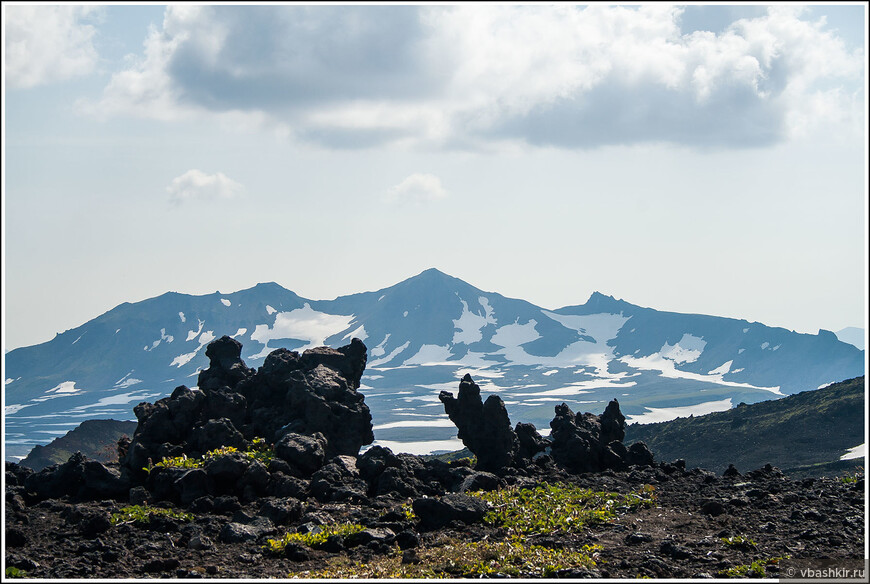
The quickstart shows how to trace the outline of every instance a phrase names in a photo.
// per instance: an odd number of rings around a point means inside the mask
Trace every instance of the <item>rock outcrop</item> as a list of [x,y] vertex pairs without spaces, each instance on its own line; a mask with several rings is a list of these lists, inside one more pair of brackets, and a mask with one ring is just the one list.
[[564,403],[556,407],[550,437],[544,439],[532,424],[518,423],[513,430],[504,404],[498,396],[492,395],[483,403],[479,389],[467,373],[460,383],[458,399],[451,392],[442,391],[439,396],[448,415],[458,428],[458,435],[465,445],[478,458],[477,469],[484,471],[496,472],[511,466],[520,468],[547,456],[569,472],[575,473],[608,470],[622,470],[630,466],[647,466],[653,464],[653,455],[642,442],[634,443],[628,450],[622,442],[625,436],[625,417],[620,411],[618,401],[613,399],[599,417],[590,413],[576,414]]
[[[247,367],[241,358],[241,343],[225,336],[210,343],[206,350],[211,364],[199,374],[197,391],[180,385],[170,396],[153,403],[141,403],[133,409],[139,424],[120,464],[131,478],[140,482],[144,479],[144,468],[167,457],[198,457],[211,450],[229,446],[241,449],[249,447],[253,439],[259,437],[270,443],[281,443],[288,463],[296,466],[296,473],[309,475],[328,459],[338,455],[357,455],[361,447],[373,441],[371,415],[362,395],[357,392],[366,361],[366,346],[358,339],[339,349],[320,347],[300,353],[280,349],[270,354],[258,371]],[[294,448],[301,450],[297,457],[288,453]],[[319,444],[315,449],[309,441]]]
[[458,429],[458,436],[469,449],[474,453],[478,460],[478,468],[485,471],[495,471],[510,465],[516,456],[519,446],[519,442],[515,433],[511,428],[507,410],[501,398],[495,395],[490,395],[484,403],[481,398],[479,386],[473,381],[470,375],[466,374],[460,382],[457,399],[450,392],[442,391],[439,395],[446,412]]

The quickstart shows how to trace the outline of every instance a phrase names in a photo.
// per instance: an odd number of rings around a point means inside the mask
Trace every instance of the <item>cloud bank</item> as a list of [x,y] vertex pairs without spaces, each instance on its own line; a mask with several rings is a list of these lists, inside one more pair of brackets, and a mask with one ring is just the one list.
[[98,60],[98,54],[93,44],[93,40],[96,30],[94,26],[85,22],[97,12],[97,7],[64,5],[56,6],[24,5],[8,5],[4,9],[5,45],[5,64],[4,71],[7,84],[13,88],[29,88],[88,74],[95,70]]
[[514,143],[571,148],[590,148],[611,144],[662,142],[704,147],[750,147],[778,143],[834,121],[848,126],[863,122],[864,53],[851,52],[822,22],[803,21],[801,7],[768,7],[765,13],[738,19],[716,31],[681,29],[682,8],[671,6],[526,6],[473,4],[458,6],[169,6],[161,29],[150,32],[141,58],[113,76],[95,109],[107,115],[137,115],[172,121],[191,116],[231,117],[268,127],[278,124],[296,139],[336,148],[394,145],[475,149]]
[[196,169],[191,169],[173,180],[166,190],[172,203],[177,204],[187,201],[226,199],[235,198],[244,194],[244,187],[220,172],[210,175]]

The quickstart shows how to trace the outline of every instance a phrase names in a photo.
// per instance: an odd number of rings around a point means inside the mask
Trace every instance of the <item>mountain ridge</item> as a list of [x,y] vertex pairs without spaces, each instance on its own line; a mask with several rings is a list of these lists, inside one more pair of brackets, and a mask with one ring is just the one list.
[[359,337],[368,347],[368,363],[362,389],[372,407],[377,432],[385,444],[403,443],[401,448],[455,450],[456,441],[443,415],[432,408],[438,392],[468,373],[481,380],[482,391],[498,393],[518,411],[519,419],[543,425],[551,417],[553,404],[564,401],[574,408],[597,407],[618,396],[628,417],[644,416],[649,408],[728,408],[741,401],[751,403],[864,374],[864,353],[831,334],[808,335],[738,319],[655,311],[595,291],[586,303],[548,311],[527,301],[485,291],[433,268],[392,286],[325,300],[306,299],[272,281],[235,292],[194,295],[171,292],[134,303],[125,303],[42,344],[15,349],[6,354],[6,444],[18,455],[62,432],[57,421],[69,422],[68,430],[86,418],[130,418],[133,404],[167,395],[178,385],[193,385],[205,361],[205,345],[224,334],[242,342],[247,366],[256,367],[276,347],[299,351],[321,345],[342,346]]

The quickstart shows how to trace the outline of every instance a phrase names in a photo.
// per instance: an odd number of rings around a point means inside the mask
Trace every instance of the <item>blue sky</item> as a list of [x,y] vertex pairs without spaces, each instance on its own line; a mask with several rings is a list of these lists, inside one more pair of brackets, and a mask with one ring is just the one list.
[[170,290],[194,294],[230,292],[272,280],[310,299],[384,288],[432,266],[481,288],[552,308],[583,303],[594,290],[651,308],[743,318],[805,332],[865,326],[867,225],[866,4],[847,5],[540,5],[484,4],[395,6],[24,5],[3,3],[4,97],[4,350],[43,342],[126,301],[142,300]]

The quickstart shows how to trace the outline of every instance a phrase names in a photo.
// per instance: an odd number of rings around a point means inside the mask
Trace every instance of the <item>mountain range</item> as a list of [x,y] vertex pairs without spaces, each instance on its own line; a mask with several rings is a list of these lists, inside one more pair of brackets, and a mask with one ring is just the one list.
[[177,385],[195,386],[199,371],[209,366],[204,349],[210,341],[226,334],[240,341],[247,366],[259,367],[268,353],[279,347],[300,351],[320,345],[341,346],[359,337],[368,347],[368,362],[360,390],[372,412],[376,443],[410,453],[458,450],[462,445],[437,396],[441,390],[456,391],[460,378],[469,372],[485,393],[498,393],[507,405],[512,421],[530,422],[546,432],[555,405],[564,402],[575,410],[597,411],[615,397],[630,422],[650,422],[729,409],[741,402],[754,403],[864,375],[864,351],[825,330],[809,335],[738,319],[658,311],[595,292],[585,303],[549,311],[526,301],[484,291],[432,268],[388,288],[325,300],[305,299],[273,282],[232,293],[195,296],[172,292],[136,303],[125,303],[40,345],[14,349],[5,355],[5,440],[7,460],[26,455],[34,445],[46,443],[88,419],[132,419],[132,406],[168,395]]

